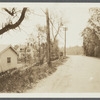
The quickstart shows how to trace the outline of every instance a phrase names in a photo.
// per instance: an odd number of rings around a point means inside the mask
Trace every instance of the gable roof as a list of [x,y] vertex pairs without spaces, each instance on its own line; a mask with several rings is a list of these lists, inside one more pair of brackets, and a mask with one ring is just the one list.
[[18,55],[18,54],[15,50],[11,45],[0,45],[0,55],[4,52],[10,48]]

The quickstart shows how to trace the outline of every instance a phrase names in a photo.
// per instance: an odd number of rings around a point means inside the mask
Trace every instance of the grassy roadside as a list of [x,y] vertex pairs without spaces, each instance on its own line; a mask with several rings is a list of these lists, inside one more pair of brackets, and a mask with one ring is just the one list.
[[35,84],[40,80],[55,72],[57,70],[57,66],[58,66],[64,63],[67,59],[62,59],[64,60],[58,60],[52,61],[52,67],[48,67],[47,64],[43,64],[42,66],[33,66],[28,68],[24,70],[17,70],[13,73],[9,73],[4,76],[0,78],[0,92],[3,93],[23,93],[25,90],[30,89],[31,89],[34,84]]

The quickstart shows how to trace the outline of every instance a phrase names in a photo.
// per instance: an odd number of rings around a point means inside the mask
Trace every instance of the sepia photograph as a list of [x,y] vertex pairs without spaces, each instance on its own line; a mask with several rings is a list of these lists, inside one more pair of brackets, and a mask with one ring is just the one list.
[[100,93],[100,3],[8,3],[10,4],[4,3],[0,3],[0,93],[58,93]]

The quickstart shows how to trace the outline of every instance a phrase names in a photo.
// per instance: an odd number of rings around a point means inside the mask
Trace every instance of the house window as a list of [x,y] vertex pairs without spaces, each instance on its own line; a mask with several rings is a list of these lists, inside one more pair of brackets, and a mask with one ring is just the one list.
[[7,63],[11,63],[11,57],[7,57]]

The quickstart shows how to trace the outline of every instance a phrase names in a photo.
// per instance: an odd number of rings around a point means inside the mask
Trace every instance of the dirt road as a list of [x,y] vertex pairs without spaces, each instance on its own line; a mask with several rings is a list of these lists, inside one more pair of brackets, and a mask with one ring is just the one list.
[[46,78],[42,80],[32,89],[26,92],[39,93],[81,93],[96,92],[100,92],[100,59],[91,57],[81,56],[69,56],[69,59],[62,65],[58,67],[57,71],[50,76],[49,76]]

